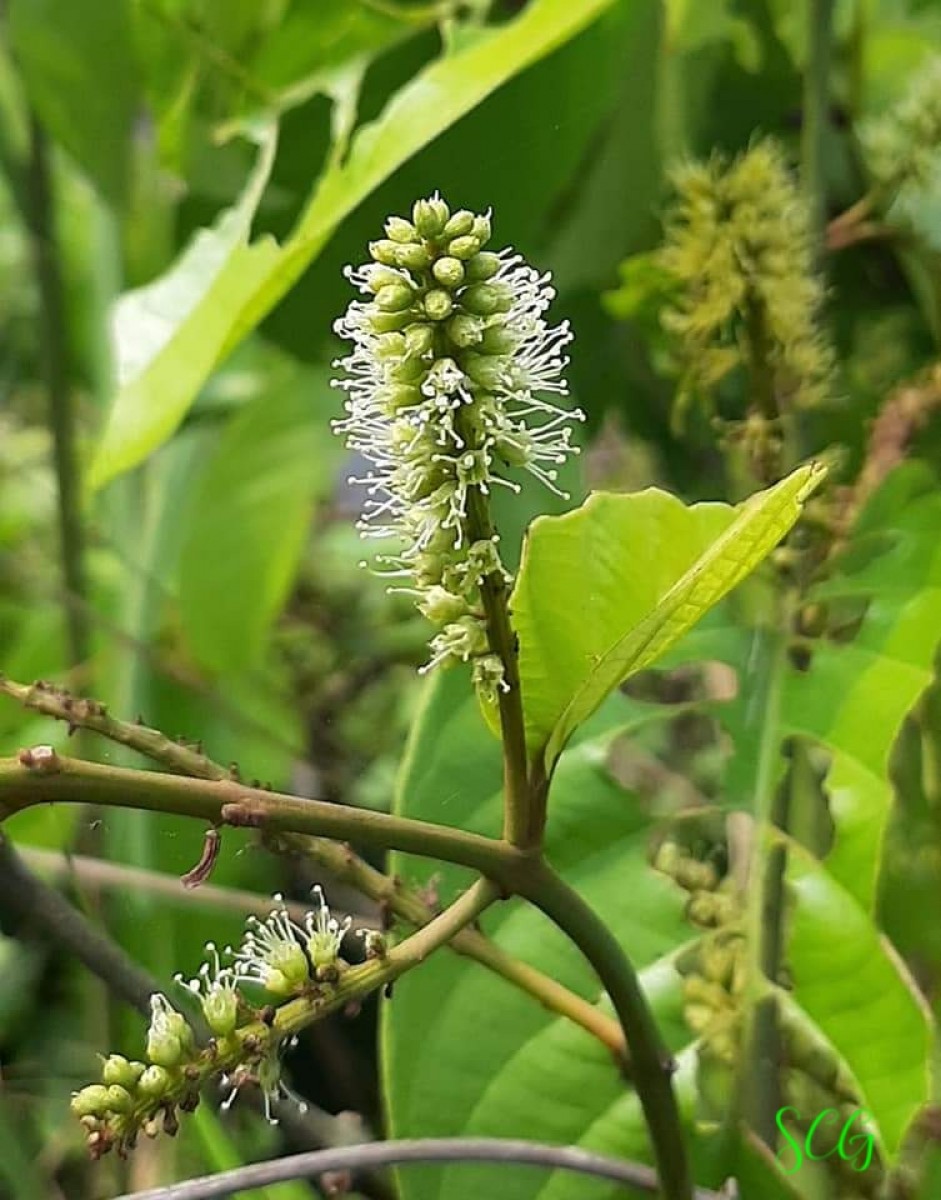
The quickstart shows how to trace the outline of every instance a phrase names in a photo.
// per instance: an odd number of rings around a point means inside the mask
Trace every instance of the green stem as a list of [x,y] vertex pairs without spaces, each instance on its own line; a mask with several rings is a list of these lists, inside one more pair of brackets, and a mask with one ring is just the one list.
[[86,587],[84,570],[79,477],[75,447],[75,425],[71,394],[68,342],[64,298],[55,225],[52,189],[45,136],[35,116],[31,116],[29,159],[25,176],[24,195],[27,205],[24,215],[30,231],[37,283],[39,287],[43,369],[48,397],[50,425],[53,437],[60,547],[65,590],[65,614],[70,664],[76,667],[87,659],[89,651],[89,630],[85,605]]
[[[609,1048],[620,1062],[627,1067],[627,1053],[624,1033],[619,1022],[550,977],[509,954],[478,930],[465,927],[451,942],[449,948],[458,954],[475,961],[534,998],[545,1008],[579,1025]],[[374,899],[395,916],[416,927],[427,925],[436,916],[435,911],[419,892],[396,877],[385,875],[358,856],[348,847],[326,839],[292,834],[282,834],[268,840],[274,849],[304,856],[324,867],[335,877]]]
[[[507,600],[507,583],[501,571],[484,576],[479,586],[487,622],[491,651],[498,656],[503,666],[504,687],[498,690],[504,765],[504,838],[512,844],[528,849],[540,846],[545,820],[545,806],[534,803],[534,795],[529,788],[524,720],[515,636],[510,625]],[[468,492],[467,532],[473,541],[490,541],[495,534],[486,497],[475,487]]]
[[834,0],[808,0],[808,49],[803,91],[803,127],[801,147],[803,182],[811,212],[811,229],[818,255],[822,253],[826,226],[826,172],[827,138],[829,122],[829,78],[832,36],[832,20]]
[[531,864],[529,872],[518,882],[519,893],[540,909],[580,948],[604,984],[629,1042],[633,1079],[649,1130],[664,1200],[692,1200],[693,1190],[682,1125],[671,1080],[675,1064],[661,1037],[636,973],[615,936],[591,908],[545,861]]
[[748,885],[747,942],[753,953],[750,1003],[745,1016],[744,1047],[738,1101],[756,1133],[772,1148],[776,1137],[776,1116],[779,1106],[779,1080],[780,1040],[775,1001],[765,982],[777,980],[783,946],[784,879],[787,852],[782,844],[766,849],[766,833],[771,826],[787,827],[788,789],[777,787],[780,764],[781,729],[780,720],[782,688],[787,664],[787,643],[783,619],[774,628],[757,631],[758,642],[753,660],[756,665],[747,682],[750,701],[759,717],[757,768],[754,776],[753,825]]
[[233,781],[206,780],[90,763],[57,755],[46,747],[23,751],[18,758],[0,758],[0,820],[40,803],[92,803],[105,807],[167,812],[194,817],[212,824],[251,827],[267,832],[300,832],[353,841],[372,847],[397,850],[467,866],[510,888],[514,872],[527,858],[515,848],[497,840],[435,824],[248,787]]
[[[233,780],[233,772],[205,755],[201,749],[175,742],[157,730],[115,718],[96,700],[75,697],[48,684],[26,686],[0,676],[0,691],[26,707],[79,728],[90,730],[153,759],[173,772],[211,780]],[[478,962],[537,999],[544,1007],[579,1024],[609,1048],[623,1062],[626,1057],[626,1045],[621,1025],[594,1006],[541,972],[507,954],[477,930],[466,929],[455,940],[451,949]],[[277,848],[309,857],[410,923],[419,927],[433,920],[435,912],[414,889],[372,867],[346,845],[320,837],[282,832],[266,839]],[[95,871],[121,871],[121,879],[152,880],[154,886],[171,887],[184,896],[177,881],[141,869],[115,868],[110,864],[96,864]],[[222,900],[223,890],[204,883],[196,894],[206,902],[218,892]],[[225,896],[239,896],[244,911],[252,911],[251,896],[225,891]]]

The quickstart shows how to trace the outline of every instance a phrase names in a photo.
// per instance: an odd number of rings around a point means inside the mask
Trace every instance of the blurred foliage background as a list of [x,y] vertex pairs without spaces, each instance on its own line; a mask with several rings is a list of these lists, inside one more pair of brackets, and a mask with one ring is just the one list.
[[[694,412],[682,437],[671,426],[674,381],[658,369],[657,346],[640,314],[625,322],[605,302],[626,257],[657,246],[669,165],[685,157],[744,150],[758,134],[772,134],[799,161],[810,5],[781,0],[84,0],[11,0],[3,7],[0,85],[0,669],[14,679],[54,678],[192,743],[274,787],[387,808],[419,690],[427,632],[409,603],[362,569],[348,459],[329,428],[340,407],[329,380],[338,345],[330,326],[350,298],[342,266],[359,260],[385,218],[438,188],[452,205],[494,210],[496,245],[512,245],[556,277],[556,311],[574,324],[573,400],[587,412],[584,453],[569,485],[576,499],[590,486],[626,490],[658,482],[690,500],[723,496],[722,460],[707,418]],[[358,1022],[334,1018],[306,1034],[292,1064],[293,1083],[323,1111],[273,1129],[238,1105],[223,1122],[204,1107],[176,1140],[144,1145],[131,1161],[89,1165],[68,1108],[69,1091],[94,1073],[98,1048],[135,1050],[141,1024],[73,961],[0,911],[0,1193],[16,1200],[101,1197],[335,1137],[329,1114],[352,1110],[371,1131],[384,1129],[372,1005]],[[203,830],[157,814],[35,809],[16,818],[8,830],[32,867],[62,880],[72,898],[161,980],[196,967],[204,941],[235,938],[245,903],[230,892],[158,890],[197,861]],[[811,445],[841,444],[846,478],[860,466],[871,422],[893,389],[938,359],[941,214],[935,188],[908,201],[902,235],[862,241],[828,257],[828,320],[840,357],[838,396],[808,417]],[[934,0],[835,0],[823,188],[829,217],[848,209],[869,187],[859,128],[899,100],[915,73],[941,51],[941,6]],[[941,700],[930,690],[896,750],[898,797],[883,915],[931,1005],[941,1004]],[[302,897],[313,878],[230,830],[212,884],[262,895],[280,887]],[[68,732],[0,697],[0,745],[68,744]],[[641,779],[675,782],[689,766],[691,736],[641,743]],[[907,451],[937,470],[941,419],[922,421]],[[547,503],[530,496],[501,523],[510,555],[527,518]],[[83,739],[80,752],[114,762],[137,760]],[[312,1190],[301,1183],[268,1189],[269,1198],[300,1200]],[[338,892],[330,900],[365,913],[365,900]],[[98,859],[124,867],[116,882],[95,870]]]

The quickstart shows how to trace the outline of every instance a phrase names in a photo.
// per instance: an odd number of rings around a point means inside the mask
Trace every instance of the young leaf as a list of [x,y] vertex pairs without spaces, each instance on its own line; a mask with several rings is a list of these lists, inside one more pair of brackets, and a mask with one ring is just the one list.
[[762,561],[799,518],[803,500],[819,484],[825,469],[811,464],[736,507],[710,503],[687,507],[671,495],[653,488],[638,494],[595,494],[580,508],[564,516],[537,519],[530,531],[510,606],[520,646],[520,669],[529,753],[542,758],[548,775],[571,734],[626,677],[652,664],[705,613]]

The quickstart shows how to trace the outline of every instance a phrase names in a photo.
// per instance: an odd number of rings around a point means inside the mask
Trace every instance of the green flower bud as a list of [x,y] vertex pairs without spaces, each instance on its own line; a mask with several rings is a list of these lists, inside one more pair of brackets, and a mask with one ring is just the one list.
[[485,215],[480,215],[475,218],[471,233],[477,240],[481,246],[487,243],[490,239],[492,231],[491,222],[489,216]]
[[480,342],[479,348],[482,353],[496,355],[507,355],[513,353],[519,344],[519,337],[505,326],[495,325],[485,329]]
[[449,219],[450,213],[448,205],[442,200],[436,196],[429,199],[417,201],[413,206],[412,215],[414,224],[418,232],[422,237],[432,239],[440,235]]
[[453,239],[470,233],[474,226],[475,214],[466,209],[462,209],[453,214],[443,228],[443,237],[447,239]]
[[497,283],[482,283],[467,287],[461,296],[461,303],[468,312],[481,316],[491,316],[502,312],[506,312],[512,307],[513,299],[512,294],[509,289]]
[[524,467],[533,459],[533,440],[526,430],[521,429],[501,433],[497,436],[494,447],[495,451],[503,461],[510,466]]
[[433,349],[435,341],[435,331],[433,326],[425,324],[417,324],[409,327],[405,335],[405,340],[408,354],[423,356]]
[[371,291],[376,294],[382,287],[403,285],[403,278],[397,270],[377,264],[368,270],[366,274],[366,282]]
[[432,320],[439,321],[446,319],[451,313],[453,309],[453,302],[449,293],[442,289],[432,289],[424,296],[424,309],[427,316]]
[[375,300],[376,305],[383,311],[396,313],[404,311],[411,307],[414,299],[414,293],[409,286],[401,282],[384,286],[376,293]]
[[151,1065],[145,1069],[138,1083],[138,1090],[141,1094],[150,1099],[158,1099],[163,1097],[169,1089],[172,1083],[172,1079],[168,1071],[159,1065]]
[[386,221],[385,230],[388,238],[395,242],[400,244],[415,243],[419,237],[416,228],[408,221],[398,217],[391,217]]
[[151,998],[151,1018],[147,1040],[147,1055],[151,1063],[164,1067],[172,1067],[178,1065],[193,1045],[193,1034],[184,1017],[173,1008],[162,994],[154,994]]
[[405,357],[393,363],[388,370],[389,378],[396,383],[409,384],[416,384],[423,378],[427,371],[427,364],[417,357]]
[[376,353],[379,360],[386,361],[404,357],[407,352],[406,336],[400,332],[391,332],[381,335],[376,341]]
[[457,595],[438,585],[434,585],[426,590],[418,604],[420,611],[436,625],[444,625],[455,621],[466,612],[467,602],[462,596]]
[[471,259],[480,249],[480,242],[474,236],[469,235],[456,238],[448,242],[448,254],[459,260]]
[[238,1024],[238,996],[231,987],[218,987],[209,991],[202,1003],[203,1014],[212,1033],[218,1037],[226,1037],[233,1033]]
[[467,375],[476,383],[482,387],[491,390],[496,389],[505,380],[506,366],[506,360],[498,357],[489,357],[472,353],[466,353],[462,358],[462,365]]
[[395,313],[378,312],[374,311],[369,318],[370,329],[377,334],[400,330],[406,327],[413,319],[410,313],[406,311]]
[[410,270],[419,271],[427,269],[430,265],[432,260],[431,254],[427,248],[420,244],[397,244],[395,254],[395,261],[396,265]]
[[399,265],[397,255],[400,248],[397,243],[389,239],[380,239],[370,243],[368,248],[371,257],[377,262],[388,267],[394,267]]
[[483,282],[492,278],[500,269],[501,261],[497,254],[483,251],[477,254],[465,264],[466,282]]
[[112,1084],[107,1088],[108,1102],[109,1110],[114,1113],[125,1113],[131,1110],[133,1099],[129,1091],[123,1086],[116,1084]]
[[383,394],[384,407],[391,414],[405,408],[412,407],[422,402],[422,396],[419,388],[403,384],[399,384],[389,387]]
[[464,313],[458,313],[448,323],[447,330],[450,338],[455,346],[462,349],[477,345],[481,341],[483,334],[483,325],[480,318]]
[[137,1062],[131,1062],[121,1055],[112,1054],[104,1061],[102,1069],[102,1082],[107,1085],[119,1085],[126,1088],[133,1089],[144,1070],[144,1064]]
[[432,272],[436,280],[446,288],[457,288],[463,283],[465,275],[464,266],[459,257],[445,256],[436,260],[432,268]]
[[100,1084],[93,1084],[85,1087],[73,1094],[70,1103],[71,1112],[77,1117],[105,1117],[110,1111],[108,1088]]
[[697,1034],[703,1034],[715,1020],[715,1013],[713,1009],[707,1006],[693,1003],[685,1006],[683,1012],[684,1019],[691,1030]]

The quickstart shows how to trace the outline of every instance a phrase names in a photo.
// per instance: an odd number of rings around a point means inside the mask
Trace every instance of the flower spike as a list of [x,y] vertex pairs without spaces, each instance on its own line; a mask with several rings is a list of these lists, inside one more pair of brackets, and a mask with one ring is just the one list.
[[489,571],[503,571],[493,543],[484,555],[470,529],[474,497],[488,497],[495,487],[520,488],[505,472],[524,469],[558,495],[557,470],[573,453],[570,423],[584,419],[582,412],[560,408],[545,397],[565,395],[566,348],[573,337],[567,322],[551,328],[544,317],[555,295],[548,274],[540,274],[509,249],[496,253],[482,249],[491,237],[491,213],[453,212],[438,194],[414,204],[411,222],[394,217],[386,224],[387,237],[369,245],[373,263],[345,270],[347,277],[366,299],[353,301],[334,327],[354,348],[335,364],[343,374],[333,383],[347,393],[346,417],[334,427],[370,465],[366,474],[350,481],[366,488],[360,535],[390,541],[392,550],[375,557],[382,573],[413,579],[418,608],[439,627],[426,670],[451,661],[473,661],[476,682],[488,693],[502,686],[502,673],[496,670],[480,608],[479,582]]

